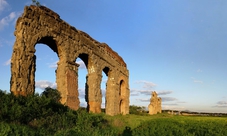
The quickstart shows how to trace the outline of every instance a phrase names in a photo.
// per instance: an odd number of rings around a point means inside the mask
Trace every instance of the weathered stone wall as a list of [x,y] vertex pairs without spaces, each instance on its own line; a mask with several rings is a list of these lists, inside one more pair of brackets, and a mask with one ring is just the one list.
[[86,98],[88,105],[88,111],[96,113],[101,112],[102,95],[100,86],[102,77],[102,70],[106,73],[108,77],[106,95],[106,113],[110,115],[115,115],[120,113],[127,114],[129,113],[129,73],[126,64],[120,56],[115,52],[105,43],[100,43],[92,38],[87,34],[79,30],[62,20],[58,14],[45,7],[29,6],[25,6],[23,15],[17,19],[15,34],[16,40],[13,48],[13,52],[11,60],[11,91],[16,95],[22,95],[33,94],[35,89],[35,69],[36,65],[35,47],[36,43],[42,43],[48,46],[58,55],[59,59],[58,66],[56,72],[56,78],[57,88],[61,93],[62,98],[61,103],[65,104],[75,110],[79,108],[78,89],[78,65],[74,61],[79,57],[83,60],[88,70],[86,88]]
[[162,113],[161,102],[161,98],[156,95],[158,94],[154,91],[155,92],[152,92],[149,107],[148,105],[149,113],[149,114],[154,115],[152,114]]

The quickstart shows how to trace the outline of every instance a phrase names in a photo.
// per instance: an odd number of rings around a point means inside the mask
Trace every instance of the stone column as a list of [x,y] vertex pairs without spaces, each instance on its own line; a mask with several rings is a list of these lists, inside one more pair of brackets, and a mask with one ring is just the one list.
[[128,77],[124,78],[126,79],[125,83],[126,81],[126,86],[125,90],[126,88],[125,102],[125,109],[124,114],[129,114],[129,109],[130,99],[129,101],[130,93],[129,85],[129,81]]
[[68,65],[66,71],[66,89],[68,93],[67,96],[67,100],[66,105],[70,107],[72,109],[76,110],[78,109],[80,105],[78,89],[78,69],[79,65],[75,63],[68,63]]
[[26,40],[19,36],[18,35],[15,43],[11,60],[11,72],[10,91],[15,95],[23,95],[34,94],[35,88],[35,66],[36,56],[34,55],[35,51],[34,46],[35,45],[29,46],[30,44],[28,41],[25,43]]
[[92,72],[94,73],[89,73],[87,76],[87,80],[85,89],[86,95],[86,99],[88,106],[87,108],[89,112],[97,113],[101,113],[102,94],[101,93],[101,81],[102,77],[101,72]]
[[116,115],[119,111],[119,106],[118,109],[116,105],[118,105],[118,98],[117,100],[116,96],[118,92],[118,87],[115,80],[114,76],[111,76],[111,74],[109,74],[107,83],[106,92],[106,114],[111,115]]
[[79,104],[80,104],[78,96],[79,96],[78,89],[78,69],[79,65],[74,62],[64,61],[60,59],[58,63],[57,74],[56,78],[57,86],[58,91],[61,93],[61,103],[66,105],[70,107],[71,109],[76,110],[79,108]]

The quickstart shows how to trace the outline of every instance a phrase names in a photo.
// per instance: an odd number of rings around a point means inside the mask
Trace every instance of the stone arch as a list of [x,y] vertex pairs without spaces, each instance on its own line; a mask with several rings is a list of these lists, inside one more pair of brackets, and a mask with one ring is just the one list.
[[[57,46],[57,41],[50,34],[44,33],[39,33],[34,36],[30,35],[27,38],[22,35],[17,36],[16,42],[15,42],[12,56],[11,61],[11,73],[14,73],[11,78],[11,91],[16,95],[21,95],[32,94],[34,93],[35,85],[35,80],[36,60],[35,52],[36,52],[35,46],[38,44],[44,44],[57,54],[59,58],[59,54]],[[20,84],[16,84],[16,80],[15,76],[19,77],[24,83],[19,85]],[[18,68],[18,66],[21,67],[17,70],[12,70]]]
[[119,80],[118,82],[119,84],[118,88],[119,86],[119,112],[124,115],[127,114],[128,114],[129,106],[129,100],[127,99],[129,96],[129,91],[127,83],[128,81],[122,76]]
[[129,73],[127,69],[127,66],[123,59],[105,43],[101,43],[95,40],[83,31],[78,30],[61,19],[59,15],[53,11],[43,6],[38,7],[33,5],[24,7],[24,12],[21,17],[19,17],[16,23],[16,29],[14,33],[16,37],[16,40],[14,44],[12,57],[11,60],[11,70],[10,91],[16,95],[26,95],[34,93],[35,85],[35,55],[34,57],[35,50],[34,46],[38,43],[43,43],[49,46],[53,51],[57,53],[59,60],[57,64],[56,76],[57,88],[61,94],[61,103],[66,105],[75,110],[79,109],[78,88],[78,64],[74,63],[77,57],[81,57],[88,69],[87,80],[87,100],[89,112],[97,113],[101,112],[101,106],[102,98],[100,85],[102,76],[102,71],[108,75],[107,88],[108,93],[106,94],[107,100],[106,114],[113,115],[119,114],[119,86],[121,86],[121,80],[125,81],[124,97],[123,102],[125,115],[129,112],[129,87],[128,83]]
[[110,84],[111,80],[110,82],[111,75],[111,71],[109,67],[108,66],[104,66],[103,68],[102,66],[102,70],[107,77],[106,85],[105,90],[106,91],[105,96],[105,108],[106,108],[105,112],[108,113],[109,111],[107,110],[111,108],[108,108],[112,106],[110,106],[111,102],[110,98],[111,96],[111,88]]
[[124,114],[124,109],[125,105],[124,98],[125,88],[125,84],[124,80],[121,80],[119,84],[119,94],[120,98],[119,109],[121,114]]

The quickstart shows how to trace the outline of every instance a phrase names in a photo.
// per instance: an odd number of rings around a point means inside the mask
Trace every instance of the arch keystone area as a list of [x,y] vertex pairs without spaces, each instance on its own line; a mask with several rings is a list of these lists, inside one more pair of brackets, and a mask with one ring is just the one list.
[[104,70],[108,77],[106,95],[106,114],[112,115],[121,114],[129,114],[129,72],[123,59],[105,43],[100,43],[92,38],[87,34],[70,25],[61,19],[59,15],[46,7],[42,6],[39,7],[32,5],[24,7],[24,12],[21,17],[19,17],[16,23],[16,29],[14,33],[16,40],[14,44],[11,62],[11,72],[10,91],[16,95],[23,95],[34,94],[35,90],[35,74],[36,66],[35,45],[38,43],[43,43],[50,47],[58,56],[59,60],[56,72],[56,78],[57,88],[61,94],[61,103],[66,105],[75,110],[79,108],[80,100],[79,102],[78,83],[78,68],[79,66],[75,61],[78,57],[82,57],[85,62],[88,71],[86,87],[86,98],[89,112],[97,113],[101,112],[102,95],[101,90],[102,71]]

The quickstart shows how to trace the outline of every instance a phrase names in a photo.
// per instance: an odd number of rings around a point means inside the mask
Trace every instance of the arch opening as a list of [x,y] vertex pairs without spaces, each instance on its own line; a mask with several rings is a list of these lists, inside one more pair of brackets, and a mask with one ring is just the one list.
[[[39,93],[39,94],[43,92],[45,88],[49,87],[55,89],[57,88],[56,80],[56,76],[57,62],[59,61],[59,57],[58,52],[57,45],[53,37],[43,37],[34,45],[35,51],[34,55],[35,57],[34,64],[35,69],[34,73],[35,87],[35,93]],[[45,74],[43,74],[44,72],[45,70]]]
[[126,91],[126,85],[124,81],[125,80],[121,80],[119,84],[119,94],[120,98],[119,105],[119,110],[120,114],[125,114],[125,106],[126,106],[124,101],[126,100],[124,100],[125,98],[126,93],[125,95]]
[[[105,109],[106,108],[108,103],[107,96],[105,95],[109,95],[107,93],[107,88],[109,77],[110,69],[108,67],[104,67],[106,68],[103,68],[102,73],[102,80],[101,84],[102,96],[102,108]],[[102,110],[105,111],[106,113],[106,110]]]
[[88,106],[87,102],[88,96],[87,84],[87,80],[88,68],[87,70],[88,64],[88,55],[84,53],[80,54],[78,54],[80,55],[76,58],[75,63],[79,64],[78,71],[78,89],[80,105],[81,108],[87,108]]
[[44,44],[50,47],[53,51],[57,53],[58,56],[58,50],[56,42],[53,37],[49,36],[44,36],[46,37],[42,37],[37,43],[38,44]]

